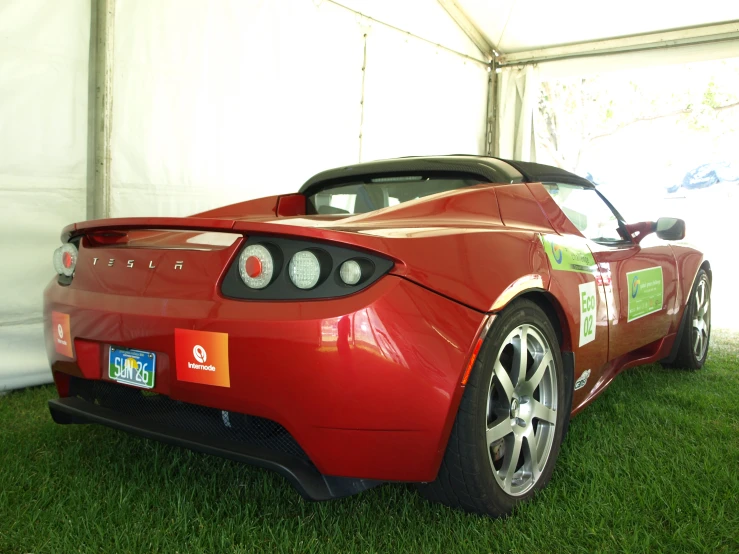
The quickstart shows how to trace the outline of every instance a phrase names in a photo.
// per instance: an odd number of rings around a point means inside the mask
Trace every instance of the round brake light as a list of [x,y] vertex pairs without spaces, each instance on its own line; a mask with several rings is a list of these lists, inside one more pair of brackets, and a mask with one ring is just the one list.
[[302,250],[293,255],[288,267],[290,279],[296,287],[306,290],[314,287],[319,280],[321,273],[321,267],[317,256],[312,252],[308,250]]
[[257,256],[252,255],[246,258],[245,265],[245,270],[247,274],[250,278],[255,278],[259,277],[262,273],[262,263]]
[[66,243],[59,248],[55,250],[53,258],[54,267],[57,273],[64,276],[71,277],[74,273],[78,256],[78,250],[72,243]]
[[239,259],[239,273],[243,282],[252,289],[260,289],[266,287],[272,280],[274,269],[274,260],[269,250],[263,245],[255,244],[246,247],[241,253]]

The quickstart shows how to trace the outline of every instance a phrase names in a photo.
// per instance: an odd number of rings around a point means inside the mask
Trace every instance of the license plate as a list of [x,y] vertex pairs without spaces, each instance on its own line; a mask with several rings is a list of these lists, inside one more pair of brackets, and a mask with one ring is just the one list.
[[156,354],[150,352],[120,348],[111,345],[109,355],[109,378],[118,382],[149,389],[154,387],[155,379],[155,374]]

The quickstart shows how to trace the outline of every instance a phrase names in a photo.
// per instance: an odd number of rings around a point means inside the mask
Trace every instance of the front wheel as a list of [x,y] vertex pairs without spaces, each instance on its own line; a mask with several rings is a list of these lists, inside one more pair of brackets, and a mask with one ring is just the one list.
[[702,368],[707,356],[710,339],[711,327],[711,305],[710,301],[711,289],[711,283],[706,272],[702,268],[696,276],[696,280],[685,310],[686,326],[682,334],[675,359],[671,366],[695,370]]
[[554,469],[570,407],[565,405],[566,386],[560,349],[552,324],[542,310],[533,302],[523,299],[515,302],[498,315],[486,338],[465,390],[439,473],[436,481],[419,486],[420,493],[428,499],[472,512],[498,517],[508,515],[517,504],[530,498],[548,482]]

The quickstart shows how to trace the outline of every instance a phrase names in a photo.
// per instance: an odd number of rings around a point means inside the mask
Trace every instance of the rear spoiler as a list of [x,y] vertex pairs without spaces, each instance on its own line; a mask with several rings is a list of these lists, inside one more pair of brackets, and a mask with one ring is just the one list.
[[62,243],[69,241],[70,237],[95,231],[113,230],[150,229],[175,230],[210,231],[227,231],[232,230],[237,222],[233,220],[210,218],[184,217],[134,217],[130,218],[109,218],[80,222],[66,226],[63,230],[61,236]]
[[124,231],[137,229],[156,230],[174,230],[216,232],[231,232],[243,235],[257,234],[262,235],[321,240],[336,243],[343,246],[353,246],[388,256],[387,239],[379,237],[333,229],[310,227],[299,225],[290,225],[288,219],[282,221],[278,218],[271,222],[258,221],[191,217],[135,217],[133,218],[115,218],[85,221],[65,227],[61,236],[62,242],[67,242],[71,237],[101,231]]
[[244,230],[236,227],[241,218],[255,217],[283,217],[304,215],[306,208],[306,197],[300,194],[291,194],[260,198],[223,207],[186,217],[142,217],[98,219],[68,225],[63,229],[61,237],[62,242],[67,242],[71,236],[102,230],[160,229],[165,230],[218,231]]

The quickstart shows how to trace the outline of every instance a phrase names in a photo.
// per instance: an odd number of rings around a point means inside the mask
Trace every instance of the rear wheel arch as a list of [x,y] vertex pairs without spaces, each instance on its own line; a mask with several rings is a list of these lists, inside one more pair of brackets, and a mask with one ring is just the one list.
[[526,299],[533,302],[544,312],[554,329],[559,345],[565,367],[565,374],[566,384],[570,393],[569,401],[571,402],[572,390],[574,386],[574,357],[572,343],[572,338],[565,313],[560,303],[555,296],[543,289],[529,289],[521,293],[509,301],[503,309],[519,299]]
[[551,323],[554,329],[562,351],[572,351],[572,343],[571,336],[563,308],[556,298],[547,291],[539,290],[530,290],[517,297],[527,299],[533,302],[544,311]]
[[[708,260],[704,260],[698,270],[703,269],[706,273],[708,277],[710,283],[712,284],[712,271],[711,266]],[[696,275],[697,277],[697,273],[696,271]]]

